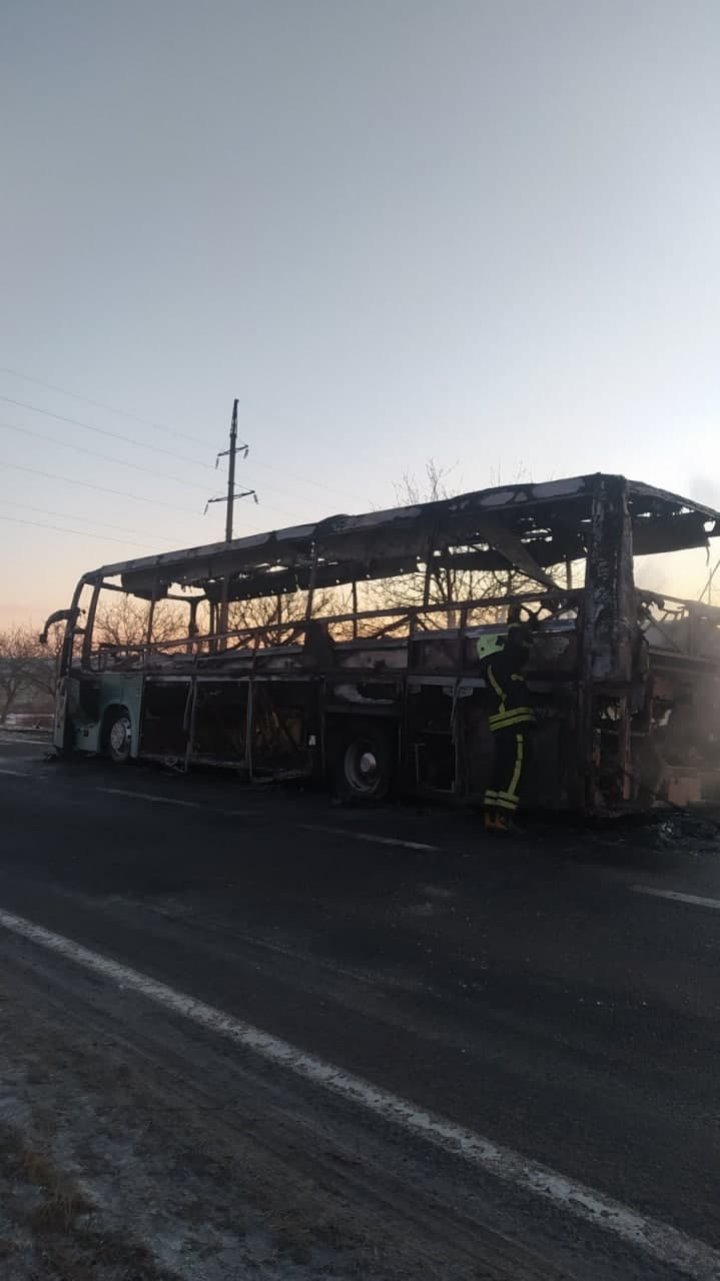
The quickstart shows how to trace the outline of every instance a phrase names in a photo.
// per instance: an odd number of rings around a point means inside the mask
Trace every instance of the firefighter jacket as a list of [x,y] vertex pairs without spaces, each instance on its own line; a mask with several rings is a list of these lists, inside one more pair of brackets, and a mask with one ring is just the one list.
[[522,656],[512,649],[506,648],[487,657],[483,665],[485,678],[491,698],[488,722],[490,730],[494,732],[506,729],[521,729],[535,724],[535,715],[522,667]]

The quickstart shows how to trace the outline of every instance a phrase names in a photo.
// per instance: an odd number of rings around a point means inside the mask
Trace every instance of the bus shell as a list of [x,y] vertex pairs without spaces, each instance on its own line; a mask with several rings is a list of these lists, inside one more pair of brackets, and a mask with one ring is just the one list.
[[[529,680],[538,714],[528,804],[602,815],[664,803],[686,804],[720,797],[720,609],[639,589],[635,581],[635,558],[707,545],[720,531],[719,513],[686,499],[619,476],[599,474],[538,484],[517,484],[360,516],[337,516],[312,524],[109,565],[83,575],[69,605],[47,621],[64,623],[53,742],[61,753],[103,753],[119,765],[135,758],[157,759],[188,769],[202,762],[230,767],[247,780],[303,776],[359,801],[376,801],[392,793],[481,801],[492,758],[485,687],[477,655],[500,643],[511,618],[535,620]],[[121,595],[147,606],[144,636],[109,642],[100,625],[107,602]],[[178,634],[157,639],[159,610],[173,610]],[[346,594],[351,605],[328,611],[328,595]],[[258,604],[267,608],[258,625]]]

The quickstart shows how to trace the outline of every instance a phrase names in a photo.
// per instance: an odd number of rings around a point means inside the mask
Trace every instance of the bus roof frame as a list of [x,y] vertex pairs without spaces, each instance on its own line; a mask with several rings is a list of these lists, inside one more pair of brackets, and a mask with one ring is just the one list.
[[124,590],[141,596],[165,594],[170,584],[204,589],[209,599],[219,599],[221,580],[231,579],[226,599],[239,600],[370,579],[389,578],[420,571],[431,557],[438,566],[492,571],[513,568],[548,587],[554,586],[545,567],[585,557],[594,507],[608,492],[623,493],[631,523],[635,556],[707,546],[709,538],[720,536],[720,513],[700,503],[644,483],[602,473],[538,483],[525,482],[468,492],[444,499],[355,515],[336,515],[314,522],[107,565],[86,574],[81,581],[92,584],[120,576]]

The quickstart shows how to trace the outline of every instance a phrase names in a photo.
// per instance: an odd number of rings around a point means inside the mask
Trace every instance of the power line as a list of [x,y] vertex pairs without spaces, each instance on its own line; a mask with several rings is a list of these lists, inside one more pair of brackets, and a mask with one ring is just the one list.
[[[269,489],[274,492],[279,493],[293,497],[297,497],[297,491],[291,491],[271,483],[263,482],[262,489]],[[253,457],[249,465],[251,469],[260,466],[270,467],[270,465],[260,463]],[[283,469],[269,468],[284,474],[292,476],[292,473],[287,473]],[[302,477],[298,476],[294,478],[301,484],[308,483],[304,481]]]
[[165,509],[196,517],[200,515],[198,511],[166,503],[156,498],[148,498],[140,495],[95,484],[75,478],[67,477],[22,465],[1,460],[0,468],[8,468],[49,479],[94,490],[108,494],[150,504],[155,507],[161,507]]
[[163,432],[175,435],[190,442],[207,445],[207,441],[201,441],[199,437],[192,436],[175,428],[171,428],[148,419],[131,411],[112,406],[37,378],[6,367],[0,367],[0,373],[4,373],[21,380],[29,382],[87,404],[91,406],[129,419]]
[[207,488],[160,471],[129,461],[110,456],[98,451],[69,442],[55,439],[29,429],[6,423],[0,421],[0,429],[11,431],[38,439],[45,443],[55,444],[64,449],[71,449],[76,451],[101,460],[142,472],[148,475],[187,487],[197,489],[204,493]]
[[[302,484],[308,484],[327,491],[337,496],[339,491],[326,484],[287,470],[284,468],[279,468],[273,465],[262,462],[253,457],[252,465],[270,470],[282,475],[286,475]],[[355,496],[356,501],[366,504],[368,500]],[[278,487],[268,486],[270,488],[276,488]]]
[[[24,501],[11,500],[0,494],[0,505],[18,507],[25,510],[51,516],[78,521],[95,526],[99,526],[130,534],[152,539],[156,536],[145,530],[141,530],[82,516],[75,512],[67,513],[35,506]],[[165,541],[172,544],[178,540],[160,536],[160,541]]]
[[117,538],[107,535],[92,534],[87,531],[80,531],[20,518],[0,515],[0,520],[46,530],[79,536],[86,538],[90,537],[104,541],[108,541],[125,546],[132,546],[147,550],[149,546],[148,544],[134,542],[129,540]]
[[[156,422],[130,411],[107,404],[7,367],[0,367],[0,372],[37,385],[100,409],[124,417],[168,434],[174,435],[191,443],[207,447],[208,441]],[[292,472],[280,467],[253,459],[254,465],[280,474],[284,474],[298,481],[337,495],[339,491],[324,482]],[[149,449],[157,448],[115,433],[107,432],[104,434],[115,435]],[[80,426],[89,426],[58,415],[50,415]],[[347,495],[364,504],[367,500],[356,495]],[[23,402],[13,401],[6,397],[0,397],[16,405],[23,405]],[[42,413],[50,413],[26,404],[26,407]],[[157,452],[167,453],[172,451],[157,449]],[[199,463],[204,467],[209,467],[209,464]],[[249,406],[252,412],[257,412],[253,407]],[[88,428],[92,430],[102,430],[97,428]],[[259,411],[262,418],[263,412]]]
[[[192,488],[203,493],[207,492],[206,487],[199,485],[151,468],[112,456],[73,443],[55,439],[29,429],[17,425],[0,422],[0,430],[8,430],[40,440],[46,443],[56,444],[64,449],[71,449],[89,456],[97,458],[115,465],[120,465],[145,474],[186,487]],[[297,513],[289,512],[284,509],[279,509],[271,504],[264,504],[268,509],[293,520],[304,519]],[[267,487],[278,490],[276,485]]]
[[126,498],[150,504],[155,507],[162,507],[185,515],[190,514],[197,517],[198,512],[165,503],[155,498],[148,498],[126,491],[122,491],[73,478],[69,478],[19,464],[7,462],[3,460],[0,464],[0,468],[4,467],[49,479],[94,490],[115,496]]
[[188,463],[195,467],[201,467],[214,470],[210,465],[198,460],[179,455],[175,451],[152,445],[120,433],[85,423],[79,420],[37,407],[27,402],[23,402],[0,394],[0,400],[13,405],[81,428],[88,431],[110,437],[156,453],[171,457],[178,461]]

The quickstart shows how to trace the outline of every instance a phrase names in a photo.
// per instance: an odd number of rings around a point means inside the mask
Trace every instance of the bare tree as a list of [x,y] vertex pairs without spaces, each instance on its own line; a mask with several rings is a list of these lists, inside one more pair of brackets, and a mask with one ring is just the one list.
[[[432,551],[429,547],[430,560],[418,572],[395,578],[380,581],[370,589],[370,597],[375,608],[421,605],[426,601],[430,605],[452,605],[455,601],[465,599],[480,599],[512,590],[512,571],[501,573],[494,571],[454,568],[450,565],[433,564]],[[395,485],[396,498],[399,504],[410,505],[447,500],[460,490],[448,487],[451,469],[441,467],[431,458],[426,464],[424,482],[419,482],[413,474],[405,473],[400,483]]]
[[36,692],[47,699],[48,703],[54,700],[56,691],[60,656],[65,638],[65,626],[63,622],[50,627],[45,644],[33,636],[35,658],[29,675],[30,683]]
[[[263,645],[277,644],[280,639],[287,640],[290,633],[299,629],[308,617],[308,594],[305,590],[291,593],[257,598],[231,604],[229,608],[229,625],[231,629],[257,628],[259,642]],[[350,607],[350,589],[339,594],[336,589],[315,591],[313,595],[310,617],[315,618],[334,612],[346,612]]]
[[[469,537],[463,542],[456,542],[452,545],[428,545],[427,558],[417,572],[380,581],[367,587],[364,595],[373,608],[405,608],[424,605],[447,607],[446,611],[439,611],[434,615],[438,625],[456,626],[457,614],[453,607],[457,601],[468,600],[483,601],[535,590],[537,586],[536,580],[508,562],[507,568],[487,569],[468,568],[447,563],[447,552],[460,559],[467,553],[469,560],[474,552],[485,553],[488,546],[484,540]],[[452,469],[442,468],[432,459],[426,463],[424,480],[419,482],[413,474],[407,472],[395,489],[398,503],[410,506],[447,500],[463,490],[450,486],[449,480]],[[497,606],[478,606],[475,612],[476,621],[496,622]],[[514,483],[521,480],[520,473]]]
[[26,627],[15,626],[0,632],[0,724],[4,724],[18,700],[32,688],[34,670],[40,660],[38,655],[39,645],[31,629]]
[[[147,642],[150,604],[145,601],[126,593],[113,593],[110,601],[103,600],[97,612],[93,632],[93,642],[113,646],[120,649],[142,645]],[[179,603],[176,607],[173,602],[159,601],[153,613],[151,641],[157,645],[186,636],[188,616]]]

